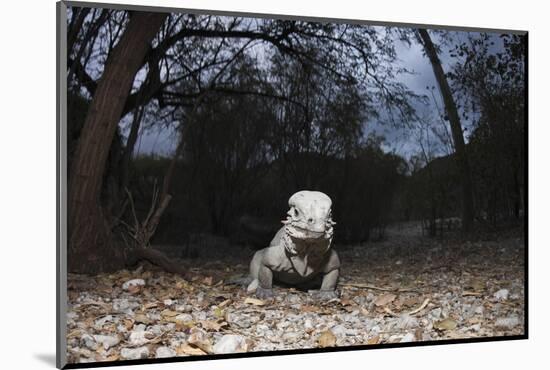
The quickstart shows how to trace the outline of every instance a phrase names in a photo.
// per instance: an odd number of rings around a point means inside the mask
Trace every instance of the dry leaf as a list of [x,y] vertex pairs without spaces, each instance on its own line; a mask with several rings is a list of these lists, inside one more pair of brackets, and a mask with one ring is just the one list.
[[111,294],[113,290],[113,287],[109,285],[98,285],[96,289],[101,292],[107,294]]
[[474,291],[481,291],[485,290],[485,288],[486,284],[484,280],[480,279],[472,279],[467,286],[468,287],[473,288]]
[[412,296],[414,297],[407,298],[402,301],[402,305],[406,307],[415,307],[421,303],[421,298],[418,296]]
[[123,323],[124,325],[127,330],[131,330],[133,328],[134,324],[134,320],[126,318],[123,321]]
[[141,292],[142,288],[142,286],[140,285],[130,285],[127,290],[130,294],[137,294]]
[[457,326],[457,322],[451,319],[448,318],[443,320],[439,321],[433,323],[433,326],[435,329],[443,331],[444,330],[454,330]]
[[121,357],[117,354],[113,354],[105,358],[105,361],[118,361],[120,358]]
[[232,301],[231,299],[227,299],[225,300],[219,304],[218,305],[219,308],[223,308],[229,305]]
[[390,303],[394,301],[396,299],[396,295],[391,293],[386,293],[388,294],[383,294],[377,297],[375,301],[374,300],[374,305],[378,307],[385,306]]
[[159,302],[151,302],[144,304],[143,307],[145,309],[157,308],[159,305],[160,303],[163,307],[163,304]]
[[182,313],[175,311],[174,311],[167,309],[164,310],[160,312],[161,316],[166,317],[174,317]]
[[477,324],[482,322],[482,320],[481,319],[476,317],[471,317],[473,318],[469,318],[467,321],[468,324]]
[[373,337],[368,339],[367,342],[368,345],[378,344],[380,341],[380,337],[377,335]]
[[181,345],[176,349],[176,350],[177,355],[202,355],[206,354],[206,352],[199,348],[190,345],[186,343]]
[[202,320],[204,321],[199,321],[199,322],[204,329],[207,330],[219,331],[219,330],[228,325],[226,321],[222,321]]
[[334,347],[336,344],[336,336],[329,330],[325,330],[321,335],[318,340],[319,345],[321,348],[330,347]]
[[456,331],[448,331],[447,333],[446,331],[446,336],[451,339],[462,339],[467,338],[467,335],[463,333],[460,333]]
[[318,312],[320,311],[319,307],[311,305],[302,305],[300,309],[302,313],[303,312]]
[[340,302],[341,305],[344,306],[356,305],[356,304],[353,300],[345,298],[343,299],[341,299]]
[[202,330],[195,327],[191,329],[191,334],[187,340],[189,344],[199,348],[207,353],[212,353],[212,345],[205,332]]
[[146,325],[148,325],[152,323],[153,321],[146,316],[146,315],[142,313],[139,313],[134,316],[134,318],[135,322],[142,323]]
[[223,318],[225,316],[225,312],[220,307],[216,307],[214,310],[214,315],[218,318]]
[[211,286],[214,284],[214,278],[212,276],[208,276],[204,278],[202,282],[204,285]]
[[82,335],[82,331],[80,329],[77,329],[73,330],[67,334],[67,339],[69,339],[73,337],[80,337]]
[[261,306],[265,305],[265,302],[262,300],[254,298],[248,297],[247,297],[244,302],[246,304],[251,304],[257,306]]
[[193,291],[194,288],[193,287],[190,283],[185,280],[180,280],[176,282],[175,287],[177,289],[182,290]]

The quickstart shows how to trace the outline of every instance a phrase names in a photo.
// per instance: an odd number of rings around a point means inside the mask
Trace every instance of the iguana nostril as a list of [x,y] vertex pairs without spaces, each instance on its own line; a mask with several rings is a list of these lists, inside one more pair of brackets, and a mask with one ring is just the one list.
[[307,222],[308,220],[308,223],[313,223],[313,218],[308,218]]

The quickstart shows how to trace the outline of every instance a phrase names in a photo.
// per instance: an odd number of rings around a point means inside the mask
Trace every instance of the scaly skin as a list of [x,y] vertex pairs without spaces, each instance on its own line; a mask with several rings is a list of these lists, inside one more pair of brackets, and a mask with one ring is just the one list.
[[256,296],[261,299],[271,298],[273,294],[272,288],[273,280],[293,286],[306,286],[321,278],[320,290],[314,294],[318,299],[331,299],[336,297],[335,291],[338,279],[340,263],[337,253],[331,249],[334,222],[331,217],[331,201],[329,197],[321,192],[302,191],[293,195],[289,200],[290,209],[287,220],[283,221],[284,225],[277,233],[268,247],[256,252],[250,264],[250,273],[253,280],[248,289],[249,291],[256,290]]

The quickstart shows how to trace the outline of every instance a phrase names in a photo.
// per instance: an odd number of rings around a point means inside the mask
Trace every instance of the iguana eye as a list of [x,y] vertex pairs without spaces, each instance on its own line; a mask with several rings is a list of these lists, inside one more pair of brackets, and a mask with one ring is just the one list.
[[294,216],[298,217],[297,216],[299,215],[299,211],[295,208],[294,209]]

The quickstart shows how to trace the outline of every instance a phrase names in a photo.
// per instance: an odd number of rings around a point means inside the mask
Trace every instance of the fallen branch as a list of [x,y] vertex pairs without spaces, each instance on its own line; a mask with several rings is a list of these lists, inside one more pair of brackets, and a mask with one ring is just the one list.
[[421,305],[417,308],[409,312],[399,314],[392,311],[389,307],[385,306],[384,308],[384,312],[391,316],[396,317],[400,317],[406,315],[412,316],[418,313],[424,309],[428,304],[430,302],[430,298],[426,298]]
[[418,308],[414,310],[409,312],[408,314],[410,315],[414,315],[418,313],[426,307],[430,301],[429,297],[428,299],[427,297],[423,302]]
[[388,306],[384,307],[384,312],[385,312],[391,316],[396,317],[397,317],[401,316],[391,310]]
[[462,296],[482,296],[483,294],[479,292],[469,291],[463,291],[462,294]]
[[390,288],[380,287],[372,285],[360,283],[343,283],[339,286],[346,287],[351,287],[365,289],[377,290],[381,291],[394,292],[416,292],[417,290],[406,288]]
[[180,275],[183,279],[189,280],[190,276],[187,270],[180,264],[175,263],[170,259],[162,252],[150,247],[139,247],[135,247],[132,251],[136,260],[146,260],[162,269],[167,272]]
[[[133,264],[140,260],[146,260],[167,272],[177,274],[186,279],[190,278],[187,270],[160,251],[150,247],[150,240],[154,234],[159,223],[162,215],[172,198],[171,194],[161,194],[159,197],[159,190],[156,186],[155,182],[151,204],[148,212],[143,222],[139,222],[135,209],[135,205],[130,191],[126,189],[134,223],[133,227],[121,220],[121,224],[125,226],[128,234],[133,240],[129,249],[129,263]],[[123,239],[127,245],[126,237],[122,234]]]

